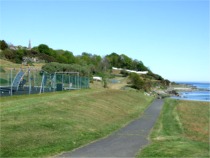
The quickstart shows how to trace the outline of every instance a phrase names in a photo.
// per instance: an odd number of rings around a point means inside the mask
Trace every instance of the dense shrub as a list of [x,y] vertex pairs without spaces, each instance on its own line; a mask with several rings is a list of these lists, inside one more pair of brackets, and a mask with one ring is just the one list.
[[141,76],[135,73],[131,73],[129,76],[131,83],[133,88],[140,90],[142,90],[148,92],[151,90],[152,85],[151,80],[149,80],[143,79],[142,74]]
[[7,49],[8,48],[8,44],[3,40],[0,40],[0,49],[3,50]]
[[49,63],[48,63],[43,66],[42,69],[50,73],[59,72],[79,72],[80,74],[80,76],[88,76],[90,72],[90,68],[86,65],[87,66],[83,66],[76,64],[64,64],[53,62]]
[[139,75],[135,73],[131,73],[129,76],[130,80],[131,80],[131,84],[132,84],[134,88],[139,89],[137,90],[143,89],[144,83],[144,82],[140,77]]

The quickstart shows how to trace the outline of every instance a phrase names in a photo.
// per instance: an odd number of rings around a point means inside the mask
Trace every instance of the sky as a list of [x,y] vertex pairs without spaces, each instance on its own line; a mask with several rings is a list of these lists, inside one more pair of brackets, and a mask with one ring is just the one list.
[[0,0],[0,40],[4,40],[9,43],[16,45],[28,46],[29,40],[31,40],[32,47],[42,44],[47,44],[50,48],[67,50],[71,51],[75,55],[79,55],[83,52],[104,56],[113,52],[120,54],[124,54],[130,57],[141,61],[154,72],[171,81],[189,81],[210,82],[210,72],[209,21],[209,0],[77,0],[18,0]]

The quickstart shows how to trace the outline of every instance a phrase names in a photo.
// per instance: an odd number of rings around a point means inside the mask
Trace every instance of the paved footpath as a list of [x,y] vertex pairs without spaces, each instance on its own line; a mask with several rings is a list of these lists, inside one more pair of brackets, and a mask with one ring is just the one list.
[[139,119],[135,120],[123,128],[115,132],[109,136],[87,145],[70,152],[63,153],[57,157],[135,157],[135,156],[139,150],[149,143],[148,138],[149,134],[157,119],[159,115],[162,108],[163,102],[164,101],[160,99],[156,99],[145,111],[143,115]]

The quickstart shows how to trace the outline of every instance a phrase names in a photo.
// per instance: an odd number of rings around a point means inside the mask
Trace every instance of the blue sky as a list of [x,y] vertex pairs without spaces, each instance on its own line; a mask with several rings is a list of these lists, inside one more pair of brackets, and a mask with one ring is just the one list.
[[125,54],[131,58],[140,60],[154,72],[171,81],[210,81],[210,72],[209,29],[209,1],[207,0],[118,0],[85,0],[81,1],[71,0],[40,0],[34,1],[30,0],[26,1],[14,0],[1,0],[0,5],[0,39],[3,39],[7,42],[16,45],[20,45],[27,46],[30,38],[33,47],[43,43],[54,49],[62,49],[72,51],[74,55],[79,55],[83,52],[86,52],[103,56],[115,52],[119,54]]

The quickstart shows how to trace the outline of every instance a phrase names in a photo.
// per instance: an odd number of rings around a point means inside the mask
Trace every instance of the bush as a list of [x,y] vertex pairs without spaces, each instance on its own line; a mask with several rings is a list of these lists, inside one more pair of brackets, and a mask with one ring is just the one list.
[[59,72],[79,72],[80,76],[88,76],[90,72],[90,68],[86,65],[87,66],[83,66],[76,64],[64,64],[53,62],[49,63],[48,63],[43,66],[42,69],[50,73]]
[[127,77],[129,74],[130,73],[125,70],[121,70],[120,75],[121,73],[123,77]]
[[108,88],[107,82],[105,78],[103,81],[104,82],[104,86],[102,87],[107,88]]
[[135,73],[131,73],[129,77],[131,81],[131,85],[132,84],[134,88],[139,89],[137,90],[143,89],[144,85],[144,81],[141,79],[139,75]]
[[143,91],[149,92],[151,89],[152,85],[151,80],[143,80],[139,75],[135,73],[131,73],[129,76],[130,80],[130,84],[131,83],[133,88],[140,90],[145,90]]
[[30,66],[34,66],[32,62],[31,61],[27,61],[27,65]]
[[151,89],[152,85],[150,80],[148,81],[144,81],[143,87],[144,91],[149,92]]
[[13,60],[14,60],[16,56],[15,51],[14,51],[7,49],[3,51],[2,51],[5,57],[6,58],[12,61]]

